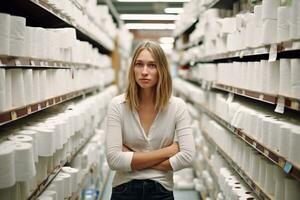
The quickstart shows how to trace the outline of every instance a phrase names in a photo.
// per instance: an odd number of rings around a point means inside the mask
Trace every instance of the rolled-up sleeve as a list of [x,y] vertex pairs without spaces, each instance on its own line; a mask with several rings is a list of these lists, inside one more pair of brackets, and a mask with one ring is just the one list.
[[190,166],[195,154],[195,146],[192,128],[191,127],[191,123],[190,118],[188,114],[187,107],[184,101],[180,99],[177,106],[176,119],[175,129],[177,134],[180,151],[169,159],[170,163],[174,172],[179,170]]
[[106,127],[106,156],[109,167],[113,170],[124,171],[131,171],[131,163],[133,155],[133,152],[124,152],[122,151],[123,141],[122,137],[121,120],[122,115],[121,114],[120,107],[114,98],[110,103],[108,109]]

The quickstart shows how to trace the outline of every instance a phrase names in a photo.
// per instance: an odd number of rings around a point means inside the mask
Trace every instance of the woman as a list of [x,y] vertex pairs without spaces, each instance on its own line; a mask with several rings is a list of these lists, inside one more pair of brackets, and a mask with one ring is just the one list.
[[[111,169],[116,170],[113,185],[111,200],[169,200],[174,199],[172,190],[173,186],[173,172],[189,166],[193,158],[195,150],[193,137],[188,114],[184,101],[176,97],[171,96],[172,90],[172,83],[167,61],[165,54],[159,45],[153,42],[144,42],[138,46],[134,52],[129,72],[129,82],[125,94],[115,97],[111,102],[108,109],[106,137],[106,155],[108,163]],[[175,132],[179,142],[174,142]]]

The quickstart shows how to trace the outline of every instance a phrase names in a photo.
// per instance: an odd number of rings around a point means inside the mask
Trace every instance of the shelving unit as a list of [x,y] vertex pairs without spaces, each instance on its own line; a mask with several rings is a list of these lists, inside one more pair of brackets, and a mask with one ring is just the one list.
[[33,114],[35,113],[54,106],[59,104],[73,99],[82,96],[95,92],[96,92],[100,89],[99,88],[98,86],[94,87],[93,87],[81,90],[71,92],[71,93],[66,94],[55,97],[39,102],[22,107],[13,109],[12,110],[1,113],[0,114],[0,126],[6,124]]
[[274,198],[264,192],[259,185],[252,180],[229,156],[220,148],[218,146],[209,136],[209,135],[206,131],[202,130],[203,134],[207,141],[208,141],[213,145],[217,147],[216,149],[227,162],[239,175],[248,185],[255,193],[257,196],[262,198],[263,199],[267,200],[271,200]]
[[248,90],[234,87],[221,84],[213,84],[212,88],[228,92],[236,94],[242,96],[260,101],[262,101],[271,104],[277,104],[280,97],[285,99],[284,107],[291,109],[298,111],[300,111],[300,100],[298,99],[282,96],[272,95],[259,92],[253,91]]
[[206,6],[209,10],[209,8],[217,8],[232,9],[233,3],[237,1],[238,0],[213,0]]
[[14,0],[7,2],[0,7],[0,12],[4,12],[25,17],[27,21],[26,20],[27,25],[32,26],[37,26],[47,28],[53,28],[72,27],[76,29],[76,34],[78,39],[85,41],[87,41],[93,45],[93,46],[98,48],[101,53],[108,54],[113,50],[113,42],[111,38],[103,31],[101,37],[106,38],[106,40],[111,40],[110,44],[100,41],[94,36],[89,33],[77,24],[69,19],[69,17],[58,13],[46,4],[40,1],[36,0]]

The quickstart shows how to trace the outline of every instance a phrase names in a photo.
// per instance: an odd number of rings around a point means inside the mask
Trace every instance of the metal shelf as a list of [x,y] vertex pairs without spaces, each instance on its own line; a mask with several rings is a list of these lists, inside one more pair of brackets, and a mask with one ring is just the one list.
[[78,68],[95,68],[99,69],[99,67],[94,65],[82,63],[69,62],[61,61],[46,59],[33,58],[25,57],[17,57],[2,55],[0,55],[0,68],[24,68],[41,69],[45,69],[43,68],[50,69],[69,69],[73,67]]
[[201,110],[221,125],[237,136],[242,140],[246,142],[247,144],[258,152],[263,155],[270,161],[277,165],[286,173],[290,175],[299,181],[300,181],[300,167],[294,164],[286,159],[282,156],[277,153],[266,147],[261,143],[257,141],[251,137],[246,133],[237,128],[234,127],[230,124],[205,107],[201,105],[197,104]]
[[280,97],[283,98],[284,98],[284,105],[285,107],[293,110],[300,111],[300,99],[293,98],[279,95],[273,95],[260,92],[243,89],[225,85],[223,84],[214,84],[213,83],[212,88],[228,92],[232,93],[249,98],[264,102],[271,104],[277,104]]
[[[0,6],[0,12],[8,13],[13,15],[22,16],[26,18],[26,26],[34,26],[48,28],[53,28],[72,27],[76,29],[77,38],[81,40],[90,42],[93,46],[98,48],[100,52],[106,54],[110,54],[113,49],[108,45],[98,39],[76,24],[67,16],[61,14],[57,11],[52,8],[45,3],[37,0],[11,0],[4,3]],[[110,38],[103,30],[102,32],[104,37]]]
[[17,108],[7,111],[0,113],[0,126],[14,121],[25,117],[43,110],[61,103],[64,102],[68,101],[77,97],[86,95],[95,92],[99,90],[99,86],[95,86],[93,87],[88,88],[81,90],[76,91],[66,94],[62,95],[48,99],[32,104]]
[[206,131],[202,130],[203,136],[213,145],[217,147],[216,149],[220,154],[227,162],[237,173],[245,182],[254,192],[256,195],[262,199],[266,200],[271,200],[274,198],[264,192],[262,188],[249,177],[226,153],[216,144]]
[[237,1],[239,0],[212,0],[211,3],[210,2],[207,6],[206,4],[207,9],[212,8],[230,9],[234,8],[233,7],[233,4]]

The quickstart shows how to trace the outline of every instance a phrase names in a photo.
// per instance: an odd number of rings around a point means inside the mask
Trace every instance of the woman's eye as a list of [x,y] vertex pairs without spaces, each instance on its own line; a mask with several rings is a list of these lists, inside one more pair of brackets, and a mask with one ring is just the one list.
[[149,67],[153,69],[156,68],[156,64],[150,64]]
[[136,63],[135,66],[138,67],[143,67],[143,64],[141,63]]

